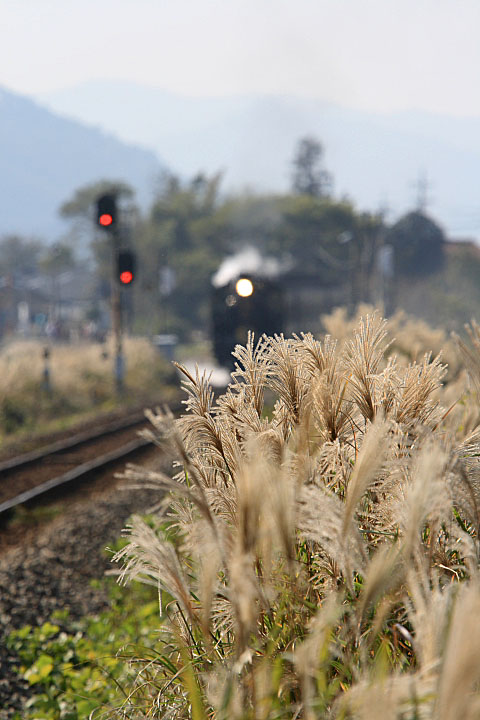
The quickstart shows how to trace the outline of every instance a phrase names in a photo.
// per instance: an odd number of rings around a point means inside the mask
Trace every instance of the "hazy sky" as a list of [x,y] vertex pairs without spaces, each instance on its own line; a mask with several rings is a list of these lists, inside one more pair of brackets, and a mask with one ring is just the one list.
[[462,115],[480,115],[480,0],[0,0],[0,85],[30,95],[56,90],[93,79],[127,79],[190,95],[220,95],[253,92],[295,94],[328,100],[352,107],[375,110],[422,109]]

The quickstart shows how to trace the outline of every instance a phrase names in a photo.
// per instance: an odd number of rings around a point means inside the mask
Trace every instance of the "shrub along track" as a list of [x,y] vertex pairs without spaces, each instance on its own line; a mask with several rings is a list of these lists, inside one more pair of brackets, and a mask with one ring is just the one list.
[[[50,520],[40,520],[46,507],[19,512],[0,528],[0,720],[10,719],[32,692],[26,683],[20,680],[14,670],[16,659],[6,650],[3,638],[12,630],[27,624],[36,626],[44,623],[54,610],[69,607],[71,620],[99,612],[106,607],[106,599],[101,589],[92,588],[89,581],[103,576],[110,565],[105,548],[119,537],[128,517],[134,512],[146,512],[158,499],[151,491],[127,489],[124,481],[115,476],[124,469],[126,456],[151,468],[167,469],[157,448],[141,444],[123,457],[114,460],[112,455],[138,441],[136,435],[143,419],[130,417],[130,427],[102,433],[104,439],[98,437],[93,446],[86,439],[68,448],[63,443],[63,449],[41,460],[42,452],[23,459],[27,465],[11,460],[3,465],[0,484],[12,488],[17,481],[28,483],[30,478],[46,480],[67,475],[72,472],[72,464],[92,464],[92,457],[111,456],[106,465],[92,469],[75,480],[67,480],[68,492],[58,495],[58,488],[49,494]],[[12,490],[2,489],[3,504],[12,498]]]

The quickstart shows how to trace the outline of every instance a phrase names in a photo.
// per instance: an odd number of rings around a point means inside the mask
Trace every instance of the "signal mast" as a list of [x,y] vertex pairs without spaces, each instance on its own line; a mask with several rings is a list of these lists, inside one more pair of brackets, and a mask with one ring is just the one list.
[[115,366],[114,371],[116,386],[119,393],[124,389],[125,363],[123,351],[123,330],[121,296],[121,287],[130,287],[133,283],[135,276],[135,254],[130,250],[120,249],[120,237],[118,217],[117,197],[115,193],[107,193],[97,197],[95,206],[96,212],[95,217],[97,227],[110,235],[112,258],[111,291],[111,309],[112,329],[115,340]]

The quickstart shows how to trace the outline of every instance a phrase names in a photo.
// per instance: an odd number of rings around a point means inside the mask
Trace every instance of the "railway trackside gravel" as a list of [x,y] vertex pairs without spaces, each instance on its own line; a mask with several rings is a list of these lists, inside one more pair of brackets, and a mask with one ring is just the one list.
[[[128,517],[134,512],[142,512],[148,509],[154,500],[150,491],[126,489],[119,490],[120,481],[112,480],[111,484],[96,492],[80,494],[69,501],[67,511],[37,532],[28,532],[28,542],[24,545],[3,549],[0,553],[0,720],[8,720],[30,695],[29,687],[20,680],[14,670],[16,659],[5,649],[4,638],[11,630],[27,625],[40,625],[47,621],[54,610],[69,607],[71,618],[76,619],[99,612],[107,607],[107,600],[101,589],[92,589],[89,580],[102,577],[111,566],[104,549],[119,537]],[[152,457],[145,462],[150,466],[158,464],[158,459]]]

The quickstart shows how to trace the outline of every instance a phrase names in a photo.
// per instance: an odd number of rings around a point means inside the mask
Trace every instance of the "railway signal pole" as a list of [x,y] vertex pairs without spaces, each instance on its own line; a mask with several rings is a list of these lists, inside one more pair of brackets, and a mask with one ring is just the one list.
[[115,356],[114,375],[117,392],[121,393],[124,386],[125,364],[123,350],[123,329],[120,287],[118,283],[117,268],[117,260],[119,252],[119,233],[117,219],[117,199],[115,194],[110,193],[98,197],[96,203],[96,223],[98,227],[109,234],[111,250],[111,321],[115,347]]
[[114,336],[115,348],[115,362],[114,373],[117,392],[121,393],[124,386],[125,364],[123,350],[123,324],[120,289],[116,269],[119,242],[117,231],[112,234],[112,256],[111,301],[112,323],[112,331]]

